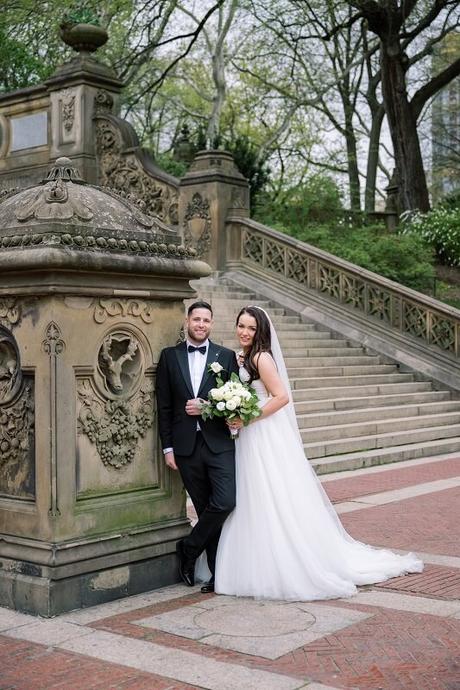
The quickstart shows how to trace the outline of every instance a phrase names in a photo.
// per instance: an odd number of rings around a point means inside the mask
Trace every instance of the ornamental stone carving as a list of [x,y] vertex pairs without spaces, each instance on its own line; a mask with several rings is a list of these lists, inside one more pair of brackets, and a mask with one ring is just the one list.
[[144,358],[139,341],[133,334],[120,331],[112,333],[105,337],[98,354],[98,368],[103,380],[107,392],[118,397],[125,397],[130,395],[138,383],[143,372],[144,366]]
[[61,111],[62,123],[65,130],[68,134],[72,129],[74,124],[75,118],[75,95],[72,89],[64,89],[61,95]]
[[95,308],[94,315],[94,319],[98,324],[102,324],[109,318],[120,316],[126,317],[128,316],[141,318],[144,323],[149,324],[153,322],[153,306],[141,300],[129,299],[130,300],[114,299],[100,299],[98,304]]
[[16,218],[20,221],[26,221],[34,218],[40,220],[67,220],[75,218],[87,221],[93,219],[93,212],[85,201],[84,188],[78,189],[77,186],[72,195],[69,195],[69,191],[67,186],[62,179],[57,179],[49,182],[42,187],[35,188],[29,199],[26,200],[23,206],[16,208],[15,212]]
[[153,384],[149,379],[145,380],[137,393],[129,400],[103,400],[95,394],[89,379],[82,379],[78,382],[77,391],[80,408],[77,429],[78,433],[86,435],[90,442],[96,446],[99,455],[104,465],[118,470],[131,463],[134,459],[140,439],[144,437],[149,429],[153,424],[154,417],[153,402]]
[[18,349],[15,341],[12,335],[0,328],[0,406],[10,402],[16,395],[22,382]]
[[184,218],[185,222],[184,235],[184,243],[187,248],[194,248],[198,257],[203,257],[209,250],[211,246],[211,222],[209,210],[209,202],[198,193],[194,193],[191,202],[188,204]]
[[13,326],[19,322],[21,313],[20,308],[16,301],[16,298],[12,297],[0,297],[0,325],[4,326],[9,327]]
[[58,326],[54,322],[50,322],[47,327],[45,340],[43,341],[42,346],[43,351],[50,356],[55,356],[60,355],[64,351],[65,347],[65,343],[61,337],[61,332]]
[[125,153],[121,132],[112,121],[104,116],[104,99],[101,94],[96,100],[96,142],[99,165],[99,175],[101,184],[127,195],[131,194],[145,202],[146,213],[156,216],[168,224],[177,225],[178,221],[178,192],[166,183],[148,173],[137,156],[133,153]]
[[23,389],[18,399],[10,406],[0,406],[0,493],[12,496],[20,496],[24,498],[32,498],[35,493],[34,450],[34,404],[33,381],[29,376],[25,381]]

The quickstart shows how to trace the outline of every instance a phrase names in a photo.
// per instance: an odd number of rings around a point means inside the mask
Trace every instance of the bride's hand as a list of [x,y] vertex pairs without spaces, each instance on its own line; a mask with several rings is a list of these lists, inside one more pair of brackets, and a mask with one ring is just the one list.
[[238,418],[228,419],[225,421],[230,429],[239,430],[243,427],[243,422],[241,418],[237,417]]

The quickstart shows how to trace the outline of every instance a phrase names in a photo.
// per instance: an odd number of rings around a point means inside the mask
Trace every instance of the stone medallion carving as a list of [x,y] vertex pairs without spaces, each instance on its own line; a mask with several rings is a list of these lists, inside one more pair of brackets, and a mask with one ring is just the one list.
[[113,396],[129,396],[137,385],[144,371],[144,358],[139,341],[132,333],[118,331],[105,337],[98,354],[98,368],[101,375],[106,392]]
[[185,222],[184,235],[184,243],[187,248],[192,247],[195,249],[198,257],[203,257],[209,250],[211,246],[211,222],[209,210],[209,202],[198,193],[195,193],[188,205],[186,211],[184,218]]
[[77,394],[81,406],[78,418],[78,432],[86,435],[91,443],[95,445],[99,455],[104,465],[119,469],[133,461],[135,456],[139,440],[144,437],[147,431],[153,424],[153,384],[148,379],[144,381],[137,393],[129,400],[124,399],[103,401],[93,390],[90,380],[84,378],[78,382]]
[[154,317],[153,312],[153,306],[141,300],[133,299],[121,300],[123,299],[100,299],[99,304],[95,307],[94,316],[94,320],[100,324],[104,323],[108,318],[120,316],[127,317],[127,316],[138,317],[148,324],[152,323]]
[[101,184],[127,195],[132,195],[144,201],[147,214],[156,216],[168,224],[177,225],[178,221],[178,191],[164,181],[157,179],[145,169],[138,156],[134,153],[129,151],[124,144],[121,130],[115,125],[113,116],[109,120],[104,111],[105,103],[103,95],[99,94],[96,100],[96,142],[99,167],[99,178]]
[[0,406],[8,403],[15,397],[18,392],[22,382],[19,354],[16,343],[12,335],[5,330],[0,328]]

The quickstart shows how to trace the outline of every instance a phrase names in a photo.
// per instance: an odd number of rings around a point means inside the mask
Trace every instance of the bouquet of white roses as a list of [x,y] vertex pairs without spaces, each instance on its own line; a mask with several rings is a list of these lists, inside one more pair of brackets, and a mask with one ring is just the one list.
[[[205,401],[201,409],[201,415],[204,420],[216,417],[223,417],[230,420],[238,417],[242,419],[244,426],[248,425],[251,420],[261,415],[258,397],[254,389],[247,384],[243,384],[235,373],[232,373],[230,379],[225,384],[219,375],[216,377],[217,387],[210,390],[208,394],[209,399]],[[238,431],[230,430],[233,439],[238,435]]]

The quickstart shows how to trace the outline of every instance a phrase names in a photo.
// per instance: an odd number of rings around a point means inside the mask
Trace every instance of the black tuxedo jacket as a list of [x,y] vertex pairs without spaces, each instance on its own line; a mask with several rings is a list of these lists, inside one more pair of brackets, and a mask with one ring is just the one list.
[[232,372],[238,373],[238,368],[235,354],[232,350],[209,342],[206,365],[198,393],[194,395],[189,369],[187,346],[185,342],[173,347],[166,348],[161,352],[156,375],[156,388],[159,430],[162,448],[172,447],[176,455],[183,456],[190,455],[193,451],[195,443],[197,421],[199,421],[204,440],[213,453],[220,453],[234,448],[234,442],[230,437],[228,428],[223,418],[216,418],[205,421],[200,417],[187,415],[185,411],[186,401],[196,397],[207,399],[209,390],[216,387],[216,375],[209,371],[209,365],[216,361],[224,368],[220,375],[223,380],[227,380]]

